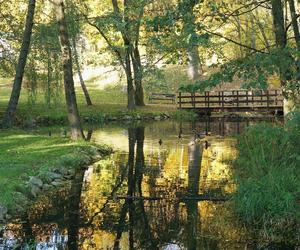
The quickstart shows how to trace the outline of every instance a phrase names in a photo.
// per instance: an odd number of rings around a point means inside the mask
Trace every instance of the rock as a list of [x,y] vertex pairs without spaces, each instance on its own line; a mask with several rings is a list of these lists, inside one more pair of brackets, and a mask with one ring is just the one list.
[[56,179],[62,179],[63,178],[62,174],[54,172],[49,172],[48,176],[52,181]]
[[34,185],[31,187],[31,191],[30,192],[33,197],[36,198],[39,193],[40,195],[41,191],[42,191],[40,187]]
[[12,216],[8,214],[6,214],[5,219],[7,220],[11,220],[12,218]]
[[60,187],[64,185],[64,183],[60,181],[55,181],[51,182],[51,185],[55,187]]
[[68,172],[69,175],[74,176],[76,172],[75,169],[69,169]]
[[71,175],[66,175],[65,174],[64,179],[69,180],[70,180],[74,177]]
[[162,120],[162,117],[160,116],[156,116],[155,115],[154,120],[158,121]]
[[48,184],[44,184],[43,187],[43,191],[49,191],[50,190],[52,186]]
[[36,186],[40,188],[43,186],[43,181],[40,179],[36,177],[30,177],[29,182],[31,186]]
[[0,221],[5,221],[6,216],[8,211],[6,207],[0,204]]
[[59,171],[63,176],[68,174],[68,169],[64,167],[63,167],[59,169]]
[[134,118],[132,116],[126,115],[122,118],[125,120],[132,120]]

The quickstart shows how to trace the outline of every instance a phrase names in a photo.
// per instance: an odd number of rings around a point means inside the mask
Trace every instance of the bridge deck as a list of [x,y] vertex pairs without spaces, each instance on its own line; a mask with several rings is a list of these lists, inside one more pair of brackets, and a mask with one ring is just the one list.
[[206,113],[211,112],[283,112],[283,100],[282,91],[276,89],[274,90],[240,90],[218,91],[206,91],[203,93],[178,93],[178,109],[192,109],[197,111]]

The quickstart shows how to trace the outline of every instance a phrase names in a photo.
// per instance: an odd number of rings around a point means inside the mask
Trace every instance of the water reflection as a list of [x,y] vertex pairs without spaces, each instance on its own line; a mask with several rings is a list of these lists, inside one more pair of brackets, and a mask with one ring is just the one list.
[[249,236],[248,232],[237,224],[231,214],[230,203],[222,201],[235,189],[230,179],[230,160],[235,157],[235,141],[222,135],[234,134],[243,129],[253,121],[240,121],[238,126],[232,121],[218,120],[216,121],[202,121],[195,123],[182,123],[168,122],[156,123],[145,126],[133,126],[126,128],[111,125],[100,129],[90,130],[89,135],[91,141],[109,144],[121,150],[109,158],[85,170],[78,170],[76,177],[70,184],[58,193],[48,195],[35,204],[21,223],[6,225],[6,229],[2,231],[2,244],[0,241],[0,249],[10,249],[18,245],[24,250],[26,245],[32,245],[35,241],[35,249],[178,249],[239,249],[247,247]]

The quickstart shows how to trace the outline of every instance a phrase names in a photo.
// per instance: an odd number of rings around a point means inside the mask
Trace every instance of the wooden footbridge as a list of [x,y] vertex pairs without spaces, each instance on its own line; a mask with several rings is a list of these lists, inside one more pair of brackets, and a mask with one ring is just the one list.
[[202,93],[185,93],[179,92],[177,97],[179,109],[194,110],[201,113],[209,114],[213,112],[255,112],[272,113],[277,114],[283,112],[283,98],[282,91],[277,89],[270,90],[237,90],[215,91],[206,91]]

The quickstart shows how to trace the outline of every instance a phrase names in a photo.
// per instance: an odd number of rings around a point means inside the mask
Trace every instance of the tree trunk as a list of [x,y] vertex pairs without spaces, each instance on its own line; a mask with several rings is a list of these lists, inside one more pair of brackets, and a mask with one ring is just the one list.
[[46,103],[49,109],[50,107],[51,109],[51,89],[52,73],[51,56],[50,49],[47,49],[47,57],[48,55],[47,62],[47,78],[46,95]]
[[25,29],[23,34],[23,38],[20,52],[16,69],[16,72],[14,80],[13,87],[9,103],[3,118],[3,124],[2,122],[3,127],[11,127],[13,124],[13,119],[15,114],[19,99],[22,85],[22,82],[28,54],[29,53],[31,37],[35,10],[36,2],[35,0],[29,0],[28,5],[28,10],[26,18]]
[[191,80],[195,81],[195,80],[199,79],[200,75],[200,59],[198,49],[197,41],[194,40],[197,36],[195,29],[195,16],[193,12],[195,10],[193,10],[198,1],[192,0],[188,0],[184,2],[182,2],[180,7],[182,12],[183,17],[184,25],[183,29],[186,36],[186,37],[190,37],[188,42],[187,43],[187,47],[188,67],[187,73]]
[[130,56],[130,48],[126,48],[125,63],[125,67],[127,82],[127,96],[128,94],[127,102],[127,106],[128,110],[132,110],[135,109],[135,92],[133,82],[131,65]]
[[75,177],[72,182],[71,187],[69,198],[68,211],[68,219],[67,224],[68,222],[68,249],[77,250],[78,248],[78,244],[80,223],[80,204],[83,185],[85,171],[81,169],[80,169],[75,173]]
[[190,45],[192,46],[188,46],[187,50],[188,64],[188,76],[189,76],[191,80],[195,81],[195,80],[199,79],[200,75],[200,59],[198,50],[198,46],[194,45]]
[[127,106],[129,110],[131,110],[135,109],[135,93],[132,70],[131,64],[131,60],[132,50],[133,47],[131,43],[129,35],[130,35],[129,13],[129,9],[128,2],[127,0],[124,0],[124,14],[125,28],[125,32],[122,33],[125,49],[125,63],[127,82],[128,103]]
[[144,97],[144,92],[142,84],[143,72],[139,50],[138,45],[136,45],[133,50],[132,55],[132,59],[134,75],[135,95],[135,104],[138,106],[145,106]]
[[292,23],[295,39],[297,47],[297,48],[300,52],[300,36],[298,23],[297,16],[295,8],[295,4],[294,0],[288,0],[289,4],[291,17],[292,19]]
[[77,51],[75,38],[72,38],[73,47],[74,51],[74,56],[75,62],[77,69],[77,71],[81,86],[86,100],[86,102],[88,106],[92,106],[92,102],[86,86],[82,76],[80,66],[78,53]]
[[287,42],[286,31],[285,33],[284,15],[282,1],[280,0],[273,0],[271,1],[272,7],[272,12],[274,29],[276,44],[277,47],[280,48],[285,48]]
[[80,138],[84,138],[84,136],[81,125],[80,120],[77,104],[73,76],[72,63],[71,48],[68,36],[67,28],[65,20],[64,7],[63,0],[53,0],[55,7],[55,11],[58,23],[59,29],[59,37],[61,49],[62,65],[63,65],[64,79],[65,94],[68,113],[68,118],[71,129],[71,137],[74,141]]

